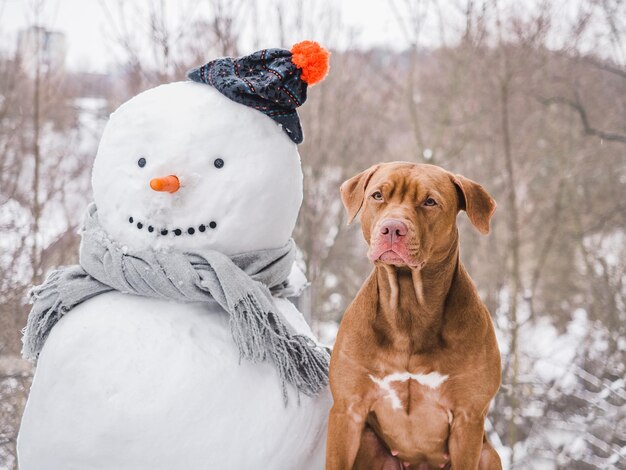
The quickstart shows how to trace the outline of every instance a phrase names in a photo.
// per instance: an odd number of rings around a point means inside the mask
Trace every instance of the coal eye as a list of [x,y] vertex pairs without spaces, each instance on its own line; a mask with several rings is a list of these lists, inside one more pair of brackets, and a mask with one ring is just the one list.
[[376,191],[370,196],[374,199],[379,201],[383,200],[383,196],[381,192],[380,191]]
[[437,203],[434,199],[429,197],[424,202],[424,206],[433,206],[437,205]]
[[140,168],[143,168],[146,164],[146,159],[142,157],[139,159],[137,163]]
[[219,169],[223,167],[225,162],[224,161],[222,158],[218,158],[214,160],[214,166]]

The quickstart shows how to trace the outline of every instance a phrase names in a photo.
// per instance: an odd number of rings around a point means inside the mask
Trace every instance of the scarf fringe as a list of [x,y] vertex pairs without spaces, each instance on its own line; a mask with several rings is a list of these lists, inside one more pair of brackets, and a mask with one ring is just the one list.
[[287,382],[291,384],[300,392],[307,396],[316,396],[328,383],[328,366],[330,357],[328,352],[306,336],[290,334],[284,325],[273,312],[265,313],[254,297],[249,295],[238,301],[230,320],[231,334],[240,352],[240,357],[253,362],[261,362],[270,359],[274,364],[280,375],[284,403],[288,404]]
[[43,346],[50,332],[53,327],[67,311],[63,306],[59,292],[59,288],[61,281],[61,271],[57,270],[51,273],[44,283],[31,289],[28,294],[29,302],[34,306],[28,318],[27,324],[22,331],[23,337],[22,355],[25,359],[36,361]]

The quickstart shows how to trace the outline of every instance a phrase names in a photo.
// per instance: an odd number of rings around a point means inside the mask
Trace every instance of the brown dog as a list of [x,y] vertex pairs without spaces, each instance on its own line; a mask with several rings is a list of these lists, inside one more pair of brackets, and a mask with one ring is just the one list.
[[327,450],[327,470],[412,468],[420,470],[446,468],[456,470],[501,469],[499,456],[485,437],[484,422],[489,404],[499,388],[501,377],[500,356],[490,316],[460,260],[456,215],[464,209],[472,223],[483,235],[489,231],[489,222],[496,206],[495,202],[479,184],[435,166],[397,162],[376,165],[345,182],[341,188],[341,196],[351,222],[361,209],[362,231],[369,245],[368,256],[376,266],[343,317],[331,359],[330,384],[334,402],[329,419]]

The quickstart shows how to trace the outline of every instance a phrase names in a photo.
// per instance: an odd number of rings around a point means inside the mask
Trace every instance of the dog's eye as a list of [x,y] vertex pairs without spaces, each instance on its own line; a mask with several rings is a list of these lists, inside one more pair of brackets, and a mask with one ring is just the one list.
[[374,199],[378,201],[382,201],[383,200],[383,196],[381,192],[380,191],[376,191],[370,196]]
[[146,163],[146,159],[144,157],[140,157],[142,158],[139,158],[137,163],[140,168],[141,168],[145,167]]
[[432,206],[436,206],[437,204],[437,203],[434,199],[429,197],[425,200],[423,205],[428,207]]

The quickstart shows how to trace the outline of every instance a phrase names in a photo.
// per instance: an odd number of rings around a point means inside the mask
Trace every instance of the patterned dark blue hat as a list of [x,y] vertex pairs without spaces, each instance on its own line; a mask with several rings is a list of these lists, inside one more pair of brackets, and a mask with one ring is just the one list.
[[328,73],[329,52],[314,41],[304,41],[293,46],[291,50],[279,49],[265,49],[241,58],[220,58],[193,69],[186,76],[193,81],[210,85],[232,100],[260,111],[281,125],[291,140],[297,144],[303,142],[303,134],[296,108],[303,104],[307,96],[307,87],[321,81]]

